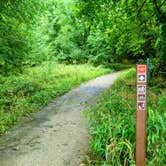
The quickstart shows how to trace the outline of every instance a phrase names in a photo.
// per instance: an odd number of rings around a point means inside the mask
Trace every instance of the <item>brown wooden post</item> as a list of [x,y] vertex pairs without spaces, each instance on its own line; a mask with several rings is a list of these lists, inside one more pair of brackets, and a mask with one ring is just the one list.
[[137,65],[137,105],[136,122],[136,166],[145,166],[146,164],[146,101],[147,83],[147,66],[145,65]]

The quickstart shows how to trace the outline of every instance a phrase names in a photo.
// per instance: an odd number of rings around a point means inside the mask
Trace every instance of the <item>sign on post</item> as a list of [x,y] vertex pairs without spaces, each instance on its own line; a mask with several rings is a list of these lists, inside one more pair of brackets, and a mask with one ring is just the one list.
[[136,122],[136,166],[145,166],[146,160],[146,104],[147,106],[146,101],[147,83],[147,66],[145,65],[137,65],[137,105]]

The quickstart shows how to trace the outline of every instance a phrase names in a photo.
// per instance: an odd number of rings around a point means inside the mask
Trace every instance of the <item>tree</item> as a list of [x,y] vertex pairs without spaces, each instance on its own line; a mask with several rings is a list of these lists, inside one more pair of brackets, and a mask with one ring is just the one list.
[[28,56],[31,52],[32,48],[32,44],[34,44],[33,32],[34,26],[36,23],[37,15],[38,17],[41,12],[42,7],[43,9],[43,5],[42,1],[34,0],[27,0],[23,1],[15,0],[17,1],[10,0],[6,0],[8,1],[1,1],[0,4],[0,36],[0,72],[5,72],[12,70],[20,70],[22,65],[27,62],[26,61]]
[[166,45],[165,44],[165,7],[165,1],[147,0],[141,0],[137,1],[131,0],[125,1],[125,2],[121,0],[117,1],[111,0],[112,1],[102,0],[97,1],[91,0],[92,1],[84,0],[77,0],[77,17],[83,22],[85,22],[88,28],[86,28],[90,31],[87,40],[88,49],[90,49],[90,53],[95,57],[102,51],[104,61],[105,61],[104,57],[106,54],[110,54],[107,57],[109,63],[111,58],[119,61],[125,58],[129,59],[145,59],[148,57],[160,59],[160,62],[163,62],[166,56],[164,54]]

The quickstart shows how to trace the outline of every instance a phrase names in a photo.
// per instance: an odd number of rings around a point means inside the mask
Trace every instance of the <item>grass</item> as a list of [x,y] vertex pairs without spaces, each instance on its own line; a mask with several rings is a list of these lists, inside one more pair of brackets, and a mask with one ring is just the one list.
[[[90,144],[91,146],[91,151],[87,157],[87,164],[90,166],[135,166],[135,142],[136,108],[136,80],[135,82],[136,74],[135,69],[132,69],[127,72],[123,73],[120,77],[110,89],[109,91],[103,93],[98,102],[97,106],[89,110],[85,111],[85,115],[87,118],[90,130],[91,140]],[[166,125],[166,81],[160,77],[158,80],[153,80],[149,83],[148,94],[147,124],[147,136],[146,140],[147,144],[147,155],[146,166],[166,166]]]
[[121,71],[122,70],[129,69],[134,66],[131,64],[115,63],[106,63],[102,65],[104,66],[104,67],[112,69],[116,71]]
[[91,79],[103,74],[111,72],[111,70],[98,67],[96,68],[89,65],[67,65],[59,64],[51,62],[46,62],[48,63],[44,63],[40,66],[28,68],[22,74],[18,75],[13,75],[6,77],[0,75],[0,134],[5,132],[12,126],[18,122],[21,118],[25,116],[29,116],[33,112],[39,110],[44,106],[48,104],[52,99],[68,91],[73,87],[83,82]]

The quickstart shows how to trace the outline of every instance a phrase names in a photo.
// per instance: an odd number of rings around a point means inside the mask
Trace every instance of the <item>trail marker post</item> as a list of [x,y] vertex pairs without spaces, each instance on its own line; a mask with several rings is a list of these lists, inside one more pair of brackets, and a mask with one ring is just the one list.
[[136,166],[145,166],[146,160],[146,101],[147,83],[147,65],[137,65],[137,104],[136,121]]

